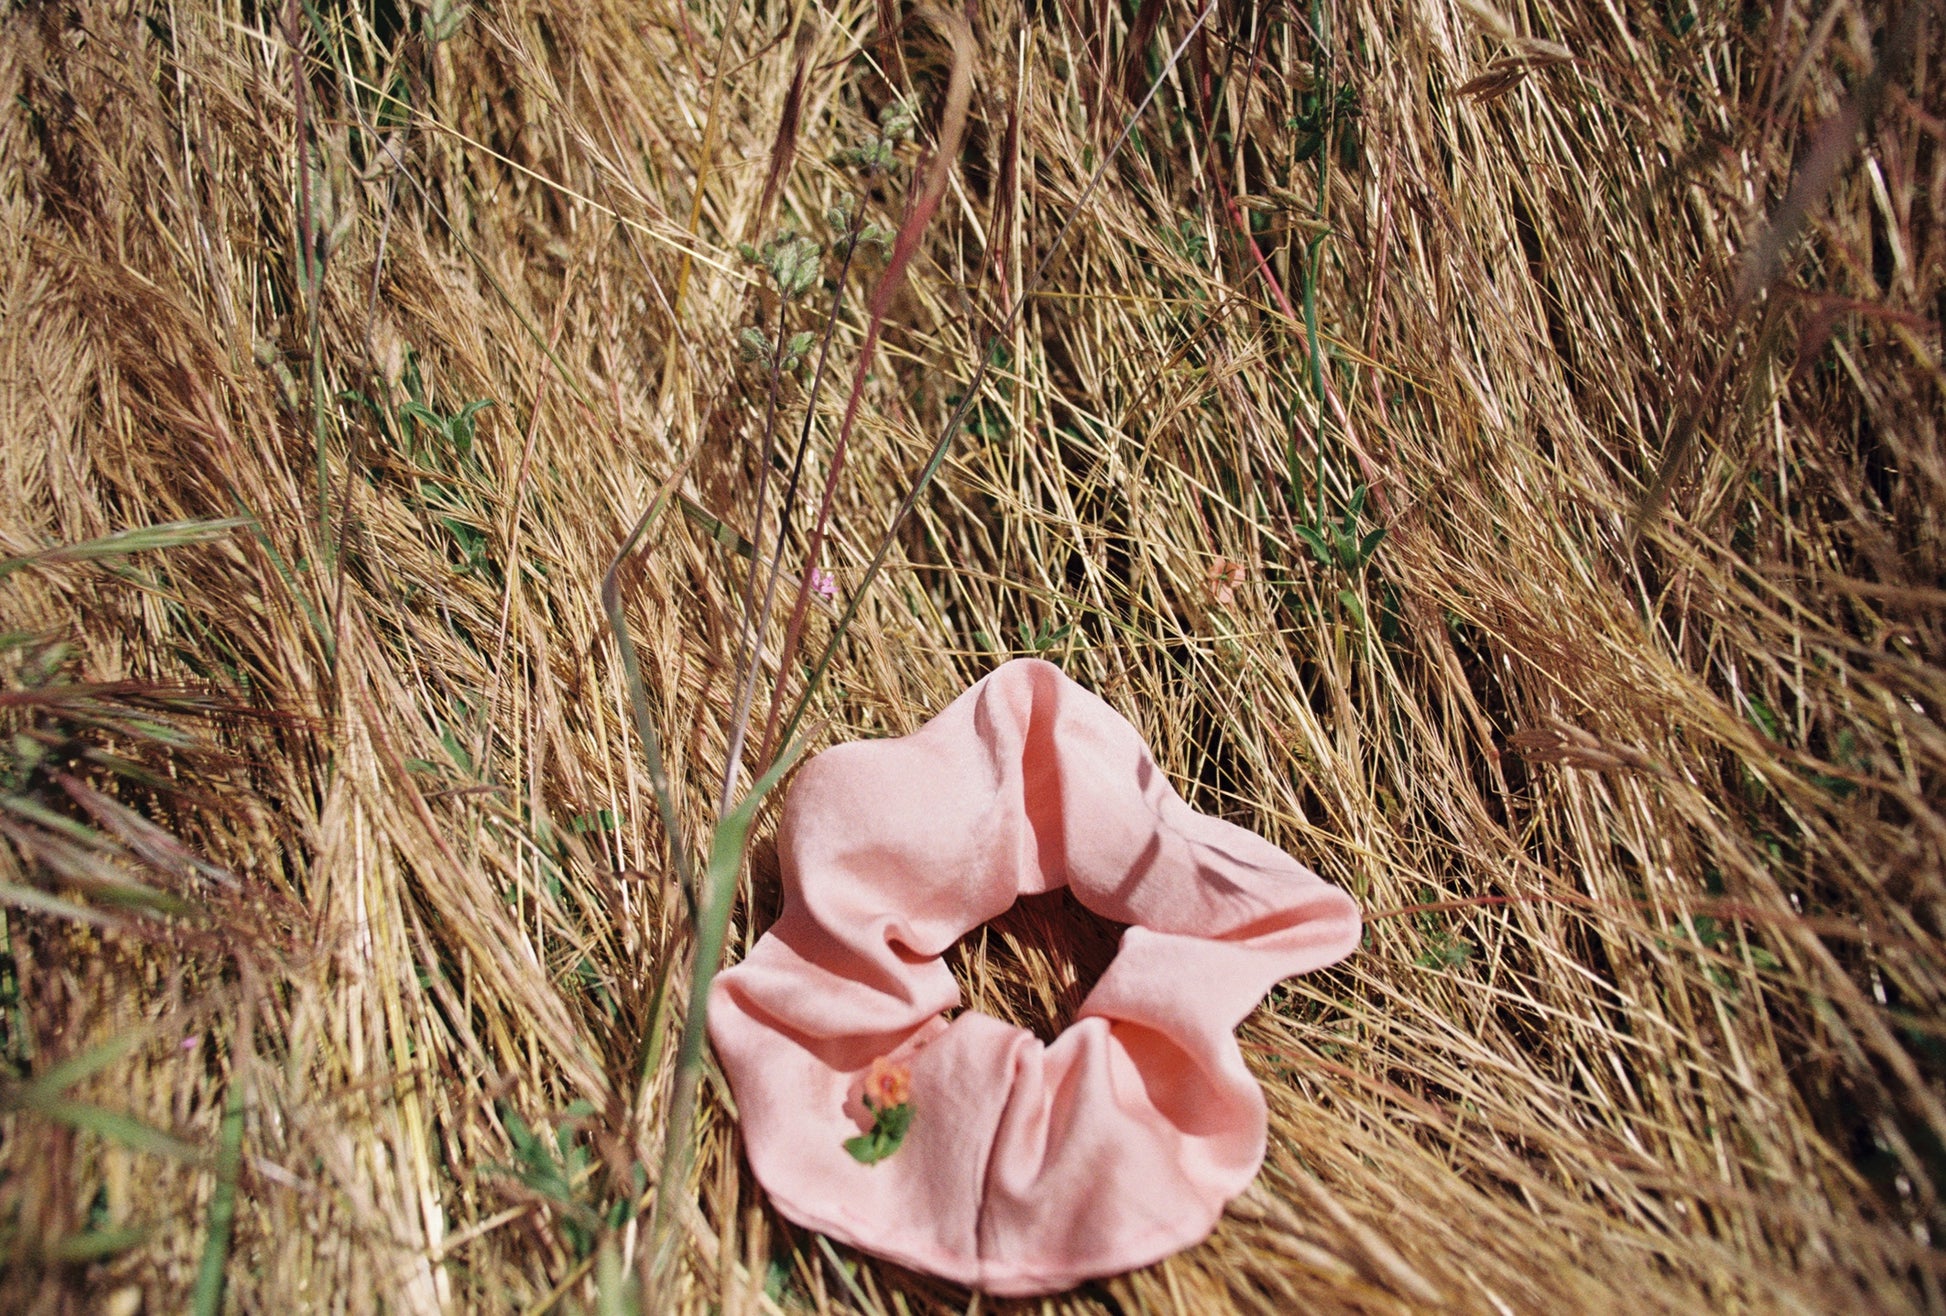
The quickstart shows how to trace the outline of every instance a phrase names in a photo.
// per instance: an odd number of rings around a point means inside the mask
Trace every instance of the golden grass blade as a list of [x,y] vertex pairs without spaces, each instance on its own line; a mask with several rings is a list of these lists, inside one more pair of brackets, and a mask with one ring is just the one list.
[[648,705],[639,662],[620,599],[618,570],[666,505],[665,497],[659,495],[643,514],[615,554],[603,578],[601,601],[615,642],[621,657],[629,701],[648,766],[652,787],[664,822],[670,859],[684,890],[697,899],[688,848],[677,814],[675,802],[663,764],[660,741]]
[[[905,521],[943,463],[984,381],[993,355],[1004,336],[1005,328],[987,341],[962,398],[946,420],[924,465],[911,477],[859,584],[818,660],[812,666],[804,688],[782,733],[787,744],[795,735],[869,585],[875,580]],[[1166,60],[1163,76],[1157,78],[1129,115],[1118,136],[1072,209],[1068,211],[1027,287],[1026,297],[1010,306],[1004,326],[1011,329],[1027,299],[1035,296],[1072,224],[1079,217],[1140,118],[1214,8],[1214,3],[1206,5]],[[766,752],[776,726],[782,693],[781,683],[774,696],[765,736]],[[859,380],[854,380],[853,401],[847,404],[848,421],[856,402]],[[800,613],[809,591],[800,585],[799,605]],[[818,537],[814,535],[808,557],[815,560]],[[796,635],[800,617],[794,614],[790,634]],[[787,639],[787,655],[794,648]]]

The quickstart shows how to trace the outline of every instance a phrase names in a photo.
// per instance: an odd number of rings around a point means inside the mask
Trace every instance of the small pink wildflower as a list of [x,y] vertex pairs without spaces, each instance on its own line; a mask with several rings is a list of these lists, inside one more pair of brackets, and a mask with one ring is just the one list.
[[184,1051],[193,1051],[199,1044],[201,1039],[199,1034],[192,1034],[182,1038],[181,1047]]
[[835,578],[822,568],[814,567],[810,571],[809,582],[810,589],[828,600],[836,599],[837,587]]
[[1226,606],[1234,601],[1236,590],[1244,584],[1245,570],[1242,564],[1220,557],[1211,564],[1206,576],[1206,582],[1215,603]]

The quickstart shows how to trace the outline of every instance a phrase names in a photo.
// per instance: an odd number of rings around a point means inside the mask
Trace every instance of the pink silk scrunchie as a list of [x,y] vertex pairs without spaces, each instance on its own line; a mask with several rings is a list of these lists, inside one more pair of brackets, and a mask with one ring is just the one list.
[[[1266,1104],[1231,1034],[1279,979],[1332,964],[1357,947],[1361,920],[1352,900],[1255,834],[1192,809],[1174,793],[1132,725],[1048,663],[1021,659],[998,668],[911,736],[838,745],[806,764],[791,789],[778,836],[785,910],[744,961],[717,977],[710,1001],[710,1034],[733,1091],[753,1172],[785,1217],[883,1258],[1001,1296],[1040,1294],[1147,1265],[1202,1240],[1257,1172],[1265,1150]],[[1091,911],[1129,925],[1115,958],[1054,1044],[977,1012],[942,1018],[961,998],[942,952],[1023,896],[1065,885]],[[871,1124],[858,1099],[870,1063],[886,1055],[910,1067],[913,1120],[900,1149],[878,1164],[859,1164],[842,1145]]]

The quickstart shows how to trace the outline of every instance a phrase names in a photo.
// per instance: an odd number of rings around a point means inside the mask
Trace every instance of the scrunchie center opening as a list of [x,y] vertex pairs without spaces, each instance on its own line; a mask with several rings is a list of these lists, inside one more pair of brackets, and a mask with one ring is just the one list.
[[960,987],[965,1007],[1028,1030],[1045,1043],[1051,1043],[1070,1025],[1088,994],[1116,956],[1125,926],[1094,913],[1064,887],[1044,894],[1022,896],[1004,913],[966,934],[944,956]]

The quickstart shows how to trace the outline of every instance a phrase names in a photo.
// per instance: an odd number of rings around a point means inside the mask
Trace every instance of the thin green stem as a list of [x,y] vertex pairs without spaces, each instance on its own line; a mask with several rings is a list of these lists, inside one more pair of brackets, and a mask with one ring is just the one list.
[[1323,526],[1325,517],[1324,496],[1324,447],[1325,427],[1329,422],[1317,317],[1317,288],[1320,272],[1322,245],[1326,237],[1321,234],[1307,243],[1303,287],[1303,314],[1307,337],[1311,381],[1317,405],[1315,428],[1316,476],[1315,481],[1316,525]]
[[218,1154],[215,1168],[216,1182],[207,1213],[208,1229],[189,1308],[195,1316],[217,1316],[221,1310],[236,1211],[245,1112],[243,1083],[240,1074],[233,1071],[220,1129]]
[[[817,407],[828,371],[831,348],[844,301],[847,277],[859,247],[859,234],[855,229],[849,236],[826,319],[813,381],[783,498],[780,503],[778,537],[756,626],[756,644],[740,693],[734,724],[733,754],[726,772],[726,802],[729,780],[738,769],[762,653],[762,638],[774,613],[777,589],[781,579],[784,549],[790,533],[803,467],[810,443]],[[856,215],[862,203],[862,195],[854,194],[852,210]],[[799,583],[808,588],[808,580]],[[752,554],[754,572],[756,556]]]
[[694,1156],[693,1129],[707,1043],[708,998],[710,986],[721,965],[749,832],[763,801],[795,762],[802,745],[788,745],[746,797],[720,820],[712,839],[711,852],[699,898],[689,996],[669,1104],[664,1146],[651,1229],[652,1273],[661,1274],[674,1256],[679,1206],[690,1200],[687,1183]]

